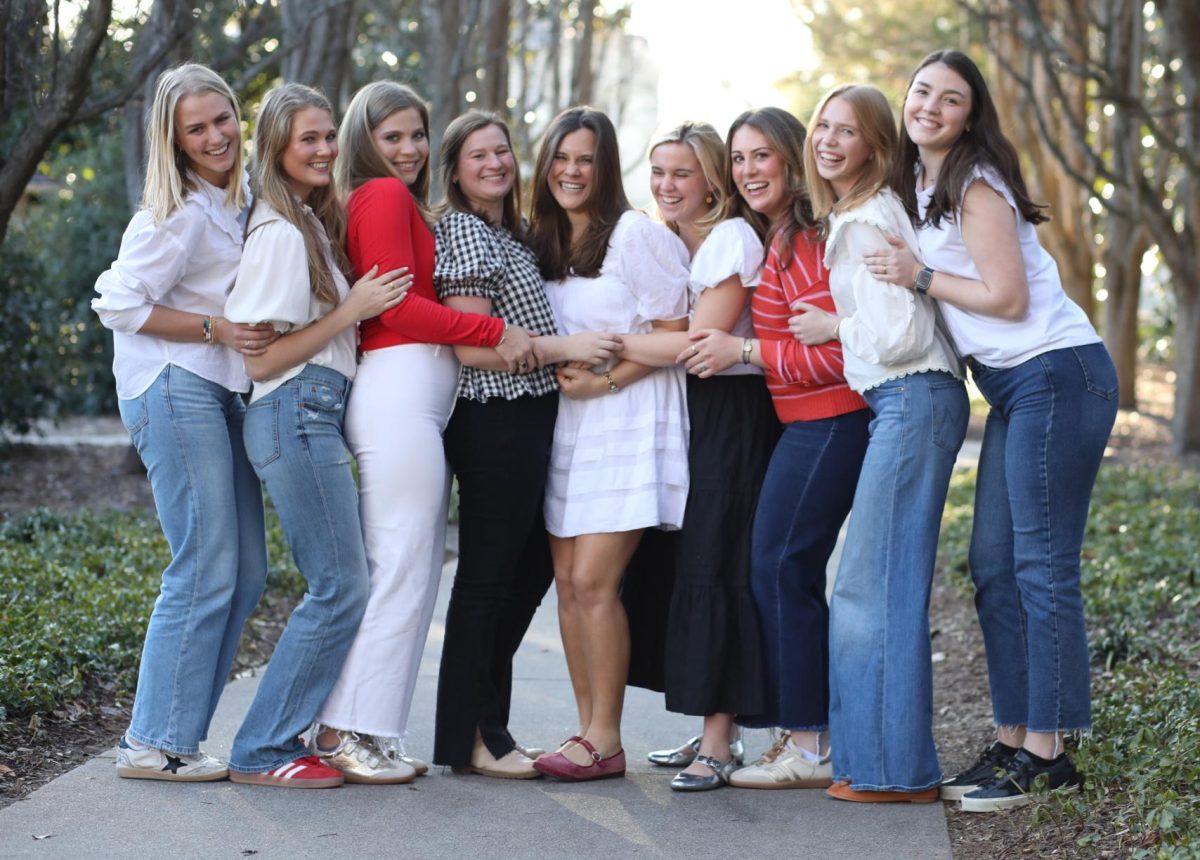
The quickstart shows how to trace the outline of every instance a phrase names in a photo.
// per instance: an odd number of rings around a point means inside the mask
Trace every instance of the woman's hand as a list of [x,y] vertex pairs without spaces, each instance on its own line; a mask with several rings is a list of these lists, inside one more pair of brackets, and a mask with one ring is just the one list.
[[609,393],[608,381],[602,376],[595,374],[589,369],[583,369],[576,366],[564,365],[557,369],[556,374],[561,392],[570,399],[581,400],[589,399]]
[[904,241],[897,237],[888,235],[887,239],[890,249],[869,251],[862,256],[870,274],[877,280],[911,289],[915,288],[915,281],[923,266],[922,262],[917,260]]
[[234,323],[222,318],[216,318],[213,322],[213,337],[219,343],[244,355],[253,357],[263,355],[267,349],[280,335],[270,323],[244,324]]
[[377,275],[378,266],[372,266],[352,287],[344,303],[347,313],[351,314],[356,322],[377,316],[400,303],[406,295],[413,279],[407,268],[401,268]]
[[812,304],[798,301],[790,306],[792,310],[799,311],[798,315],[789,318],[788,326],[795,339],[808,346],[818,345],[836,339],[835,335],[840,318]]
[[527,331],[519,326],[507,325],[501,343],[494,347],[497,353],[506,362],[509,373],[524,374],[530,372],[538,366],[533,349],[533,340]]
[[701,378],[708,378],[730,367],[741,360],[741,352],[744,339],[716,329],[700,329],[690,334],[689,338],[693,343],[676,357],[676,363],[684,363],[688,372]]
[[590,367],[598,366],[608,361],[624,347],[620,335],[594,332],[581,332],[567,337],[566,359],[573,363],[581,363]]

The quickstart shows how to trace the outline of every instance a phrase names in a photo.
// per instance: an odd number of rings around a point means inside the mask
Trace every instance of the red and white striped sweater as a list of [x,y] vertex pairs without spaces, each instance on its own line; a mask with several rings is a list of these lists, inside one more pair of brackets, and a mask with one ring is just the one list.
[[788,327],[788,318],[794,315],[791,305],[800,300],[832,312],[836,312],[829,286],[828,272],[824,265],[824,242],[811,242],[801,233],[795,239],[792,262],[781,269],[777,244],[769,251],[760,281],[751,301],[753,325],[760,344],[767,383],[779,419],[784,423],[828,418],[867,408],[865,401],[849,388],[844,378],[842,347],[837,340],[814,346],[806,346],[794,338]]

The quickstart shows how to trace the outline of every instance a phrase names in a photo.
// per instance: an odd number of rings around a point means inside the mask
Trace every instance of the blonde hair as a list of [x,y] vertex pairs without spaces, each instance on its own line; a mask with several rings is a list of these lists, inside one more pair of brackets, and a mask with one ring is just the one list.
[[[655,149],[666,144],[680,144],[688,146],[695,156],[712,200],[707,213],[694,224],[702,241],[717,224],[731,216],[730,210],[730,185],[728,161],[724,142],[715,128],[709,123],[687,121],[652,140],[649,152],[652,156]],[[667,226],[678,234],[679,230],[677,223],[666,220]]]
[[[282,167],[282,156],[290,144],[294,116],[305,108],[315,108],[333,114],[332,108],[325,96],[315,89],[296,83],[285,83],[268,92],[259,106],[254,137],[255,160],[253,170],[256,203],[265,201],[301,232],[305,244],[311,290],[320,301],[335,306],[339,301],[337,284],[324,249],[330,246],[334,264],[345,274],[349,269],[343,249],[346,220],[345,210],[336,192],[336,183],[314,188],[304,203],[297,200]],[[305,214],[305,204],[309,207],[325,231],[325,237],[319,234],[318,229]]]
[[176,142],[176,109],[182,99],[190,95],[212,92],[229,100],[239,132],[234,162],[226,189],[226,203],[241,209],[246,202],[242,178],[243,158],[240,137],[241,118],[238,100],[224,80],[209,68],[199,64],[187,63],[163,72],[157,80],[154,99],[146,125],[148,160],[141,205],[150,210],[155,221],[160,223],[176,210],[184,206],[187,195],[197,189],[194,180],[189,174],[189,159]]
[[[391,164],[379,154],[371,133],[390,116],[405,109],[414,109],[419,113],[427,140],[429,135],[430,119],[428,106],[415,91],[404,85],[389,81],[377,81],[364,86],[355,93],[348,107],[339,131],[339,147],[342,155],[335,163],[335,177],[342,193],[347,195],[361,185],[372,179],[386,177],[400,178],[399,174]],[[413,183],[407,187],[426,221],[430,221],[429,204],[431,173],[428,157]]]
[[894,115],[885,95],[873,85],[846,85],[836,86],[823,96],[812,115],[809,128],[815,128],[828,104],[837,97],[849,106],[857,122],[859,135],[869,148],[873,156],[867,162],[851,190],[839,199],[836,195],[830,182],[822,178],[817,171],[812,133],[804,149],[805,176],[815,218],[821,221],[820,231],[823,235],[828,229],[828,217],[831,213],[851,210],[876,194],[886,185],[898,139]]

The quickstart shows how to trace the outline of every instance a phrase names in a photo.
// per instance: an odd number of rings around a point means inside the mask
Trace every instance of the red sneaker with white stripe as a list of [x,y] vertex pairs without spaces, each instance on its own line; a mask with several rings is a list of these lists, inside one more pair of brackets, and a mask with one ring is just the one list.
[[305,756],[267,772],[244,773],[230,770],[229,777],[232,782],[253,785],[259,785],[289,788],[331,788],[343,785],[344,778],[341,772],[324,764],[317,756]]

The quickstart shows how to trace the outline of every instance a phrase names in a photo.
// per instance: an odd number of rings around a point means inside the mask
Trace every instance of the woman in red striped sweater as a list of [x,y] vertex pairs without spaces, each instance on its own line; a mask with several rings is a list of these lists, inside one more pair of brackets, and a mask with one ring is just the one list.
[[779,741],[755,763],[734,773],[729,783],[746,788],[818,788],[832,784],[828,752],[828,609],[825,596],[826,566],[850,506],[867,443],[870,414],[862,398],[850,390],[844,378],[841,345],[836,341],[808,347],[792,338],[787,321],[799,301],[833,311],[822,242],[817,241],[803,174],[804,125],[784,110],[769,107],[741,114],[734,122],[727,137],[733,183],[745,204],[744,217],[766,227],[767,259],[751,304],[755,338],[742,338],[715,330],[695,331],[688,370],[704,379],[740,361],[762,366],[783,433],[767,468],[753,527],[751,569],[752,585],[761,617],[766,659],[766,708],[762,714],[738,714],[741,725],[784,729]]

